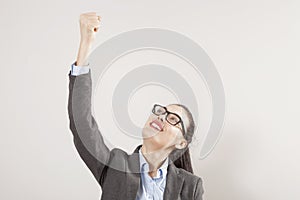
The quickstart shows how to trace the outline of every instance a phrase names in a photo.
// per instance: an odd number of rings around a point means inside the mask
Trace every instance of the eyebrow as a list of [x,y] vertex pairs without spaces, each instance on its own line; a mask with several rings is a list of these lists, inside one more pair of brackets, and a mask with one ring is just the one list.
[[[166,107],[169,112],[177,114],[178,116],[180,116],[181,119],[183,119],[182,115],[176,112],[171,111]],[[182,111],[185,112],[185,111]],[[183,110],[184,110],[184,109]]]

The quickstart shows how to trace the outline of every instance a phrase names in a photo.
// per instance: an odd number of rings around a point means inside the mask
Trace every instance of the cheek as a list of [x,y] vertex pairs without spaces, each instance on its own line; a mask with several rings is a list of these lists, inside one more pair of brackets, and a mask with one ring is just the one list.
[[173,145],[174,143],[174,136],[173,138],[169,136],[168,136],[165,134],[166,135],[162,135],[165,133],[161,133],[159,134],[158,134],[152,137],[152,143],[156,148],[157,149],[167,148],[168,147]]
[[[150,128],[149,127],[145,128],[144,127],[143,136],[145,140],[147,137],[147,141],[152,143],[153,146],[157,149],[165,148],[171,146],[175,144],[177,139],[178,134],[180,134],[180,130],[178,128],[171,125],[166,125],[165,130],[162,132],[158,132],[154,131]],[[151,117],[147,121],[148,123],[153,120],[149,120]]]
[[159,140],[161,144],[170,145],[174,144],[176,141],[178,133],[178,129],[172,126],[170,127],[166,127],[165,131],[162,132],[157,135],[157,139]]
[[166,127],[166,130],[165,130],[167,134],[167,135],[172,136],[175,138],[181,133],[180,129],[178,127],[170,125],[171,126]]

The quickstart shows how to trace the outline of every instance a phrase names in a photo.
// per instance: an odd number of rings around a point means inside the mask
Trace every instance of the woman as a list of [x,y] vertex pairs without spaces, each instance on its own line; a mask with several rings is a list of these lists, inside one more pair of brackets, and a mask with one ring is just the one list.
[[118,148],[110,150],[105,144],[103,138],[95,120],[91,113],[91,99],[92,87],[91,72],[87,61],[90,48],[100,24],[100,16],[97,16],[95,12],[85,13],[80,15],[80,25],[81,39],[80,46],[76,62],[73,63],[69,75],[69,90],[68,111],[70,122],[70,128],[74,137],[74,144],[81,157],[93,174],[102,189],[102,200],[140,200],[144,199],[167,200],[173,200],[177,199],[186,200],[202,200],[203,190],[202,179],[193,173],[188,146],[191,142],[194,131],[194,123],[192,115],[186,106],[179,104],[171,104],[167,106],[156,104],[153,106],[152,111],[142,130],[143,140],[143,144],[136,147],[133,153],[129,155],[124,151]]

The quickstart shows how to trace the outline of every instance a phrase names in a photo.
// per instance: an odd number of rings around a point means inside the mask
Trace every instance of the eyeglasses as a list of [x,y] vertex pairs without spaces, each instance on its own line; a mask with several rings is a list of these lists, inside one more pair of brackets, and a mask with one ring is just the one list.
[[183,122],[181,118],[178,114],[171,112],[168,111],[167,108],[158,104],[154,104],[154,106],[152,110],[153,113],[158,116],[163,115],[166,113],[167,113],[165,117],[166,121],[170,124],[174,126],[175,126],[179,123],[181,123],[183,134],[184,136],[185,134],[185,128]]

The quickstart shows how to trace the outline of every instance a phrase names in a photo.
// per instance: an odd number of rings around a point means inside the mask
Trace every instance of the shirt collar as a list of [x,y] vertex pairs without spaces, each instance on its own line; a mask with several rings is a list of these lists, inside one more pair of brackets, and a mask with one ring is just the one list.
[[[140,170],[141,173],[145,173],[149,172],[149,165],[142,153],[140,147],[139,152],[140,169]],[[169,158],[167,157],[164,162],[158,170],[157,176],[153,178],[158,178],[162,176],[162,177],[166,177],[168,165]]]

